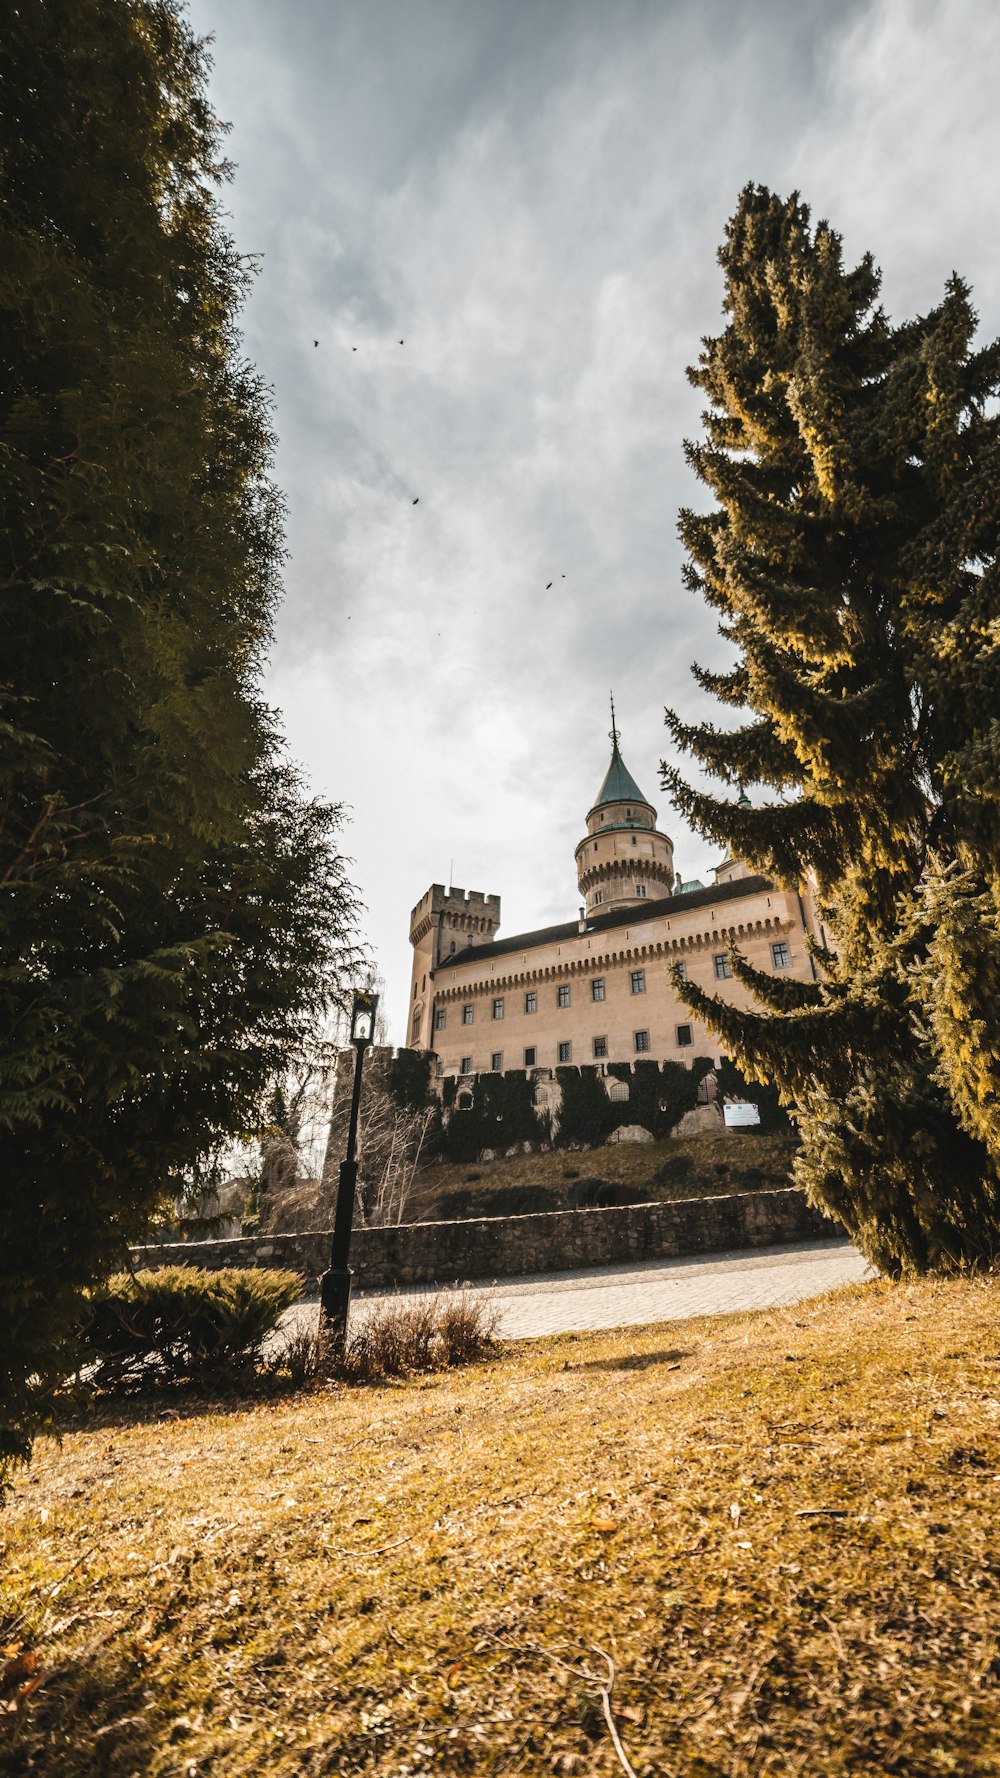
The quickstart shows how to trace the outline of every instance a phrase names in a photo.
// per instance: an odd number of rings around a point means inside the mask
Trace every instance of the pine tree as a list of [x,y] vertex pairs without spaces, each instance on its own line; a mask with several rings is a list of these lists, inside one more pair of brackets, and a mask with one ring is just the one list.
[[222,132],[205,95],[206,59],[173,0],[24,0],[6,15],[0,48],[0,817],[0,1464],[24,1456],[59,1379],[72,1365],[71,1332],[81,1289],[112,1266],[151,1213],[228,1133],[255,1128],[271,1082],[327,1000],[352,941],[355,903],[336,844],[341,812],[305,797],[258,685],[280,582],[282,503],[268,476],[273,444],[267,393],[240,350],[238,315],[251,272],[221,226]]
[[689,586],[715,606],[738,659],[728,672],[693,671],[699,684],[744,719],[733,731],[666,713],[673,738],[725,787],[758,783],[770,796],[761,808],[688,785],[675,768],[663,767],[665,786],[699,830],[785,885],[814,884],[832,936],[815,984],[777,981],[733,956],[737,975],[755,991],[760,1010],[745,1013],[682,983],[678,989],[754,1079],[774,1079],[803,1137],[795,1169],[814,1200],[838,1215],[871,1258],[889,1273],[959,1265],[991,1256],[1000,1238],[998,1013],[1000,728],[994,715],[999,641],[996,556],[1000,492],[1000,429],[992,406],[1000,384],[1000,349],[972,350],[976,322],[967,287],[955,276],[930,314],[894,327],[878,305],[879,276],[870,257],[845,270],[839,237],[799,202],[747,187],[719,252],[725,276],[725,331],[706,340],[690,380],[708,396],[703,439],[687,448],[690,465],[718,502],[711,511],[681,513]]

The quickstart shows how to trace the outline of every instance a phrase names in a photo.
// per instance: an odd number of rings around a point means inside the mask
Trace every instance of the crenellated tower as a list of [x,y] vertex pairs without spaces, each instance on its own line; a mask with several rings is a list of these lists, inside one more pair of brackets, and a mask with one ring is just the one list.
[[434,971],[444,959],[472,946],[489,942],[495,935],[500,923],[500,897],[434,883],[412,910],[410,918],[410,942],[414,949],[407,1044],[414,1049],[434,1049],[431,1021]]
[[675,884],[672,841],[656,829],[656,810],[645,798],[622,760],[612,699],[611,762],[596,799],[587,816],[587,837],[575,848],[578,882],[587,915],[671,896]]

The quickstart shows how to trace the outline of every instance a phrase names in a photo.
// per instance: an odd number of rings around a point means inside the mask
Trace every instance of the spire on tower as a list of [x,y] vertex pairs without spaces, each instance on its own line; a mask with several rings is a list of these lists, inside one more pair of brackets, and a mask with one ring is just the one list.
[[614,750],[617,750],[620,737],[620,733],[617,729],[616,725],[613,692],[610,692],[610,700],[612,727],[609,737],[612,741]]

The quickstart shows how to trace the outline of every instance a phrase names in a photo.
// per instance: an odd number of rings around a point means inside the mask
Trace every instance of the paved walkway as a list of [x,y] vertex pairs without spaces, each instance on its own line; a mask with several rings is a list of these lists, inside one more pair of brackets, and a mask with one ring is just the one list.
[[[581,1330],[596,1330],[676,1320],[695,1316],[788,1305],[870,1275],[866,1261],[846,1239],[703,1255],[473,1283],[466,1287],[473,1296],[490,1296],[499,1308],[501,1337],[515,1339]],[[422,1299],[436,1294],[421,1285],[394,1292],[375,1292],[355,1298],[351,1315],[363,1314],[367,1305],[397,1294]],[[290,1310],[285,1322],[301,1322],[316,1315],[312,1304]]]

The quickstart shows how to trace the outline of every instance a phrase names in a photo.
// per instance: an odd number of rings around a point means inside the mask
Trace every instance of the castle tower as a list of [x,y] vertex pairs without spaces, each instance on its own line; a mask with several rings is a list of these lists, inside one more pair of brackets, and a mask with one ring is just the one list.
[[414,951],[407,1044],[414,1049],[434,1049],[434,1041],[431,1023],[434,972],[443,959],[470,947],[492,941],[500,922],[500,897],[433,884],[410,914],[410,941]]
[[670,896],[674,886],[672,841],[656,829],[656,812],[632,778],[621,756],[612,700],[612,754],[609,769],[587,818],[587,835],[575,851],[579,886],[587,915]]

